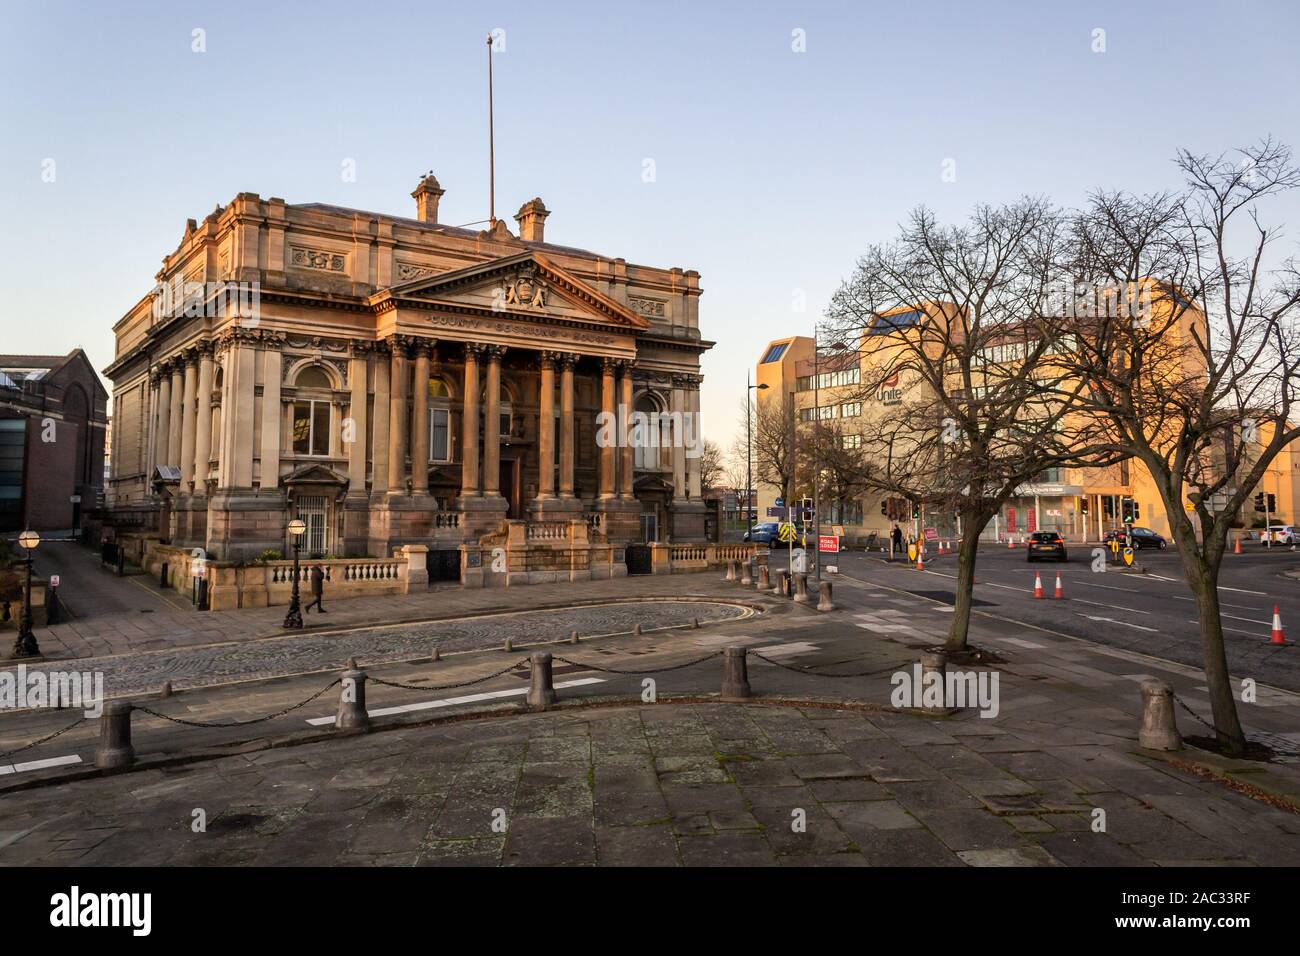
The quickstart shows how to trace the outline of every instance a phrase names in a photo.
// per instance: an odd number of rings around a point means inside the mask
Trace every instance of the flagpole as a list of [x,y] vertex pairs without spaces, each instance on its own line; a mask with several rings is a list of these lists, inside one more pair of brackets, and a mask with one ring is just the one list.
[[486,41],[487,46],[489,89],[489,226],[495,226],[494,199],[494,127],[493,102],[492,51],[493,37],[489,34]]

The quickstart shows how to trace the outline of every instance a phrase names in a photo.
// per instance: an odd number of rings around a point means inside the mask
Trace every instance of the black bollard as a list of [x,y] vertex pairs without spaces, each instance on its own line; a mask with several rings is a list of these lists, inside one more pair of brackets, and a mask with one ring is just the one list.
[[95,765],[101,769],[114,769],[129,766],[134,762],[135,757],[131,739],[131,719],[132,705],[126,701],[108,701],[104,706],[100,721],[101,725],[100,740],[95,753]]
[[526,699],[529,709],[535,711],[543,711],[555,704],[558,698],[553,683],[553,658],[549,651],[538,651],[530,656],[531,666],[530,686]]

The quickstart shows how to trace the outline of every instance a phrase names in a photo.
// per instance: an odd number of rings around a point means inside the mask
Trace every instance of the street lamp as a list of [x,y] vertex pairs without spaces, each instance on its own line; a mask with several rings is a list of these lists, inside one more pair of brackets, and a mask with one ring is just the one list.
[[32,628],[32,609],[31,584],[33,565],[32,551],[40,544],[39,534],[29,530],[21,533],[17,541],[26,552],[26,574],[23,605],[21,613],[18,633],[12,652],[13,657],[32,657],[40,655],[40,650]]
[[752,475],[752,438],[751,433],[752,413],[750,405],[750,392],[756,389],[765,390],[769,387],[766,383],[754,385],[750,383],[749,369],[747,369],[746,415],[747,445],[747,486],[745,490],[747,532],[752,544],[753,520],[753,509],[752,492],[753,488]]
[[306,524],[301,518],[295,518],[288,523],[288,531],[293,537],[293,551],[294,555],[291,602],[283,624],[284,628],[303,628],[303,621],[300,600],[300,573],[299,556],[301,537],[306,532]]

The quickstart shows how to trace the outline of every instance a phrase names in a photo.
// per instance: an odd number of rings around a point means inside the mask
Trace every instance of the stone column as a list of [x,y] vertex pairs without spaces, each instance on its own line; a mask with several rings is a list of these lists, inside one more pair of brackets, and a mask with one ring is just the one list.
[[633,384],[632,376],[633,366],[629,360],[620,364],[620,373],[619,416],[623,440],[620,450],[620,471],[619,496],[627,499],[633,498],[634,450],[632,442]]
[[[674,493],[674,499],[684,498],[686,491],[686,457],[684,443],[684,435],[675,433],[670,453],[672,462]],[[674,375],[671,396],[671,405],[670,412],[674,414],[674,418],[682,422],[681,431],[685,431],[685,409],[683,381],[680,375]]]
[[193,493],[197,495],[206,495],[211,453],[212,420],[213,350],[210,341],[200,345],[197,396],[196,430],[194,450]]
[[349,494],[364,494],[366,487],[367,409],[367,360],[368,344],[362,341],[352,341],[351,346],[351,356],[349,366],[350,399],[349,408],[350,429],[345,426],[342,434],[349,461]]
[[155,467],[169,464],[170,446],[169,448],[171,408],[171,379],[169,363],[162,363],[159,367],[158,393],[155,444]]
[[560,422],[560,453],[559,490],[561,498],[574,498],[575,446],[574,395],[574,367],[576,363],[576,355],[565,354],[560,357],[561,375]]
[[255,365],[258,353],[250,339],[236,339],[230,354],[230,365],[225,375],[231,380],[231,403],[224,415],[224,426],[228,436],[228,451],[231,459],[227,473],[232,488],[251,489],[254,453],[253,445],[255,396]]
[[414,494],[428,494],[429,455],[429,427],[428,404],[430,369],[430,342],[418,341],[414,347],[415,360],[412,392],[411,451],[412,490]]
[[197,393],[197,371],[195,355],[191,352],[186,355],[184,360],[181,439],[179,462],[180,472],[180,493],[189,493],[195,470],[196,399]]
[[394,337],[391,350],[390,375],[388,478],[388,494],[402,494],[406,492],[407,418],[407,362],[405,341]]
[[374,415],[374,425],[371,443],[372,449],[371,493],[386,493],[388,486],[388,466],[390,419],[390,362],[388,358],[390,343],[386,341],[376,344]]
[[483,484],[485,497],[499,497],[500,461],[500,416],[501,360],[506,347],[494,345],[487,347],[488,365],[485,385],[486,401],[484,429]]
[[479,363],[484,347],[476,343],[467,343],[465,347],[465,360],[463,390],[463,413],[461,443],[462,475],[461,498],[479,497],[479,444],[478,440],[479,420]]
[[599,453],[599,498],[604,499],[614,498],[615,494],[615,455],[617,440],[617,423],[614,374],[614,359],[604,358],[601,367],[601,398],[602,426],[597,432],[598,440],[603,440]]
[[[692,423],[684,423],[684,431],[691,430],[696,441],[702,442],[702,434],[700,430],[700,394],[699,390],[700,380],[699,376],[692,376],[687,395],[687,410],[691,417]],[[687,487],[688,497],[699,500],[702,493],[700,467],[700,455],[693,457],[687,457]]]
[[[289,430],[292,425],[284,423],[286,412],[281,398],[282,392],[281,387],[284,371],[281,351],[274,339],[265,339],[261,354],[262,362],[262,402],[259,486],[261,490],[273,490],[278,488],[282,446],[281,439],[282,429]],[[290,413],[289,424],[293,420]]]
[[553,498],[555,491],[555,411],[554,404],[556,352],[544,351],[539,355],[540,371],[540,386],[538,448],[539,469],[538,484],[538,497],[542,499]]
[[180,465],[182,451],[183,399],[184,382],[183,377],[184,358],[178,356],[171,363],[170,415],[169,420],[168,455],[168,464]]

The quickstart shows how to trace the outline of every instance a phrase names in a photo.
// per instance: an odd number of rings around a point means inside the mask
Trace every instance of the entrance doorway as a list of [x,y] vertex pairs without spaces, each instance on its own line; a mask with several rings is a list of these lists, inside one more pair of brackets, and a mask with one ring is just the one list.
[[507,500],[508,506],[507,517],[511,519],[522,519],[519,459],[511,458],[507,459],[503,458],[499,463],[499,488],[502,495]]

